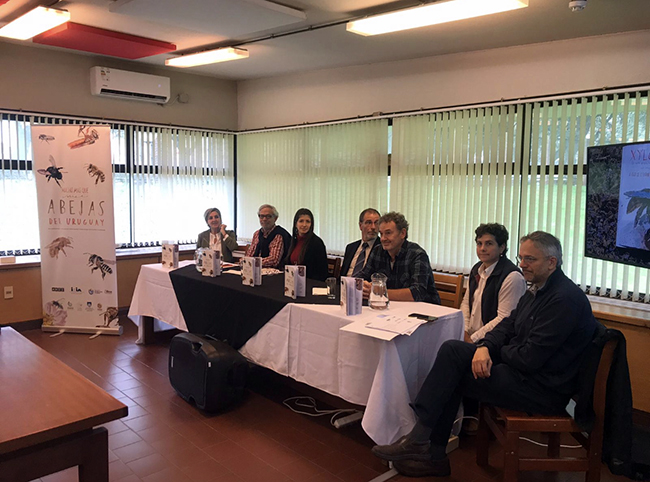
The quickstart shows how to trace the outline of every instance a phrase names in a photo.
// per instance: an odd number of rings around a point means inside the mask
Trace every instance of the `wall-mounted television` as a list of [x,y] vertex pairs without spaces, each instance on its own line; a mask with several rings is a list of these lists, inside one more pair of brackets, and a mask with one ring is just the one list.
[[637,266],[650,268],[650,142],[632,143],[590,147],[587,152],[588,173],[587,178],[585,255],[594,258]]

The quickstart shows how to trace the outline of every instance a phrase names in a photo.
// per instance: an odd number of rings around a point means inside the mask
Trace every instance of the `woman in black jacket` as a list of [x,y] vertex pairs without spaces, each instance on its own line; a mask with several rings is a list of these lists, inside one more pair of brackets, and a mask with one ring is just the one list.
[[296,213],[294,217],[291,243],[286,257],[283,264],[306,265],[306,274],[308,278],[323,281],[328,277],[328,269],[326,249],[322,240],[313,232],[314,226],[314,220],[312,212],[309,209],[301,208]]

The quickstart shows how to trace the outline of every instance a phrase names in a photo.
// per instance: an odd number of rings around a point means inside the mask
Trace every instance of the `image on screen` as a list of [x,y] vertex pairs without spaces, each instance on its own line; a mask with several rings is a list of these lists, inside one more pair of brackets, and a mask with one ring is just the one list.
[[635,143],[590,147],[587,154],[588,167],[587,184],[585,248],[585,256],[616,262],[650,268],[650,142]]

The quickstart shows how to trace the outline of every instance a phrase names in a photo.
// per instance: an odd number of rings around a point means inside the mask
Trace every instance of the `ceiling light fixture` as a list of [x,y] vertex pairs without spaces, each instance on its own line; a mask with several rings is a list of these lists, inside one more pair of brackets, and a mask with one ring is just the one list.
[[520,8],[528,7],[528,0],[451,0],[447,1],[441,1],[407,9],[372,16],[347,23],[347,31],[366,36],[375,35],[439,24],[454,21],[508,11]]
[[67,11],[39,6],[31,11],[0,28],[0,36],[20,40],[27,40],[37,35],[60,25],[70,20],[70,13]]
[[202,65],[240,59],[248,58],[249,54],[247,50],[238,48],[228,47],[229,48],[224,48],[201,52],[168,59],[165,60],[165,64],[169,66],[181,67],[182,68]]

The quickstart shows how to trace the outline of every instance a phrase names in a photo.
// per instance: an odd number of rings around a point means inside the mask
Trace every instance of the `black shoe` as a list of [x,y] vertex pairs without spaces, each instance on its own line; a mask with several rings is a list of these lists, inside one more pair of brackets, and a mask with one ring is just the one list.
[[478,420],[472,419],[465,419],[462,424],[461,433],[468,436],[476,436],[478,431]]
[[423,443],[414,443],[408,440],[406,436],[402,436],[398,441],[390,445],[377,445],[372,448],[372,453],[382,459],[390,461],[396,461],[408,459],[425,461],[431,459],[430,444],[428,441]]
[[393,465],[399,474],[410,477],[425,477],[429,476],[440,477],[445,477],[451,474],[449,459],[446,457],[443,459],[438,461],[426,460],[428,461],[414,460],[407,460],[395,461]]

